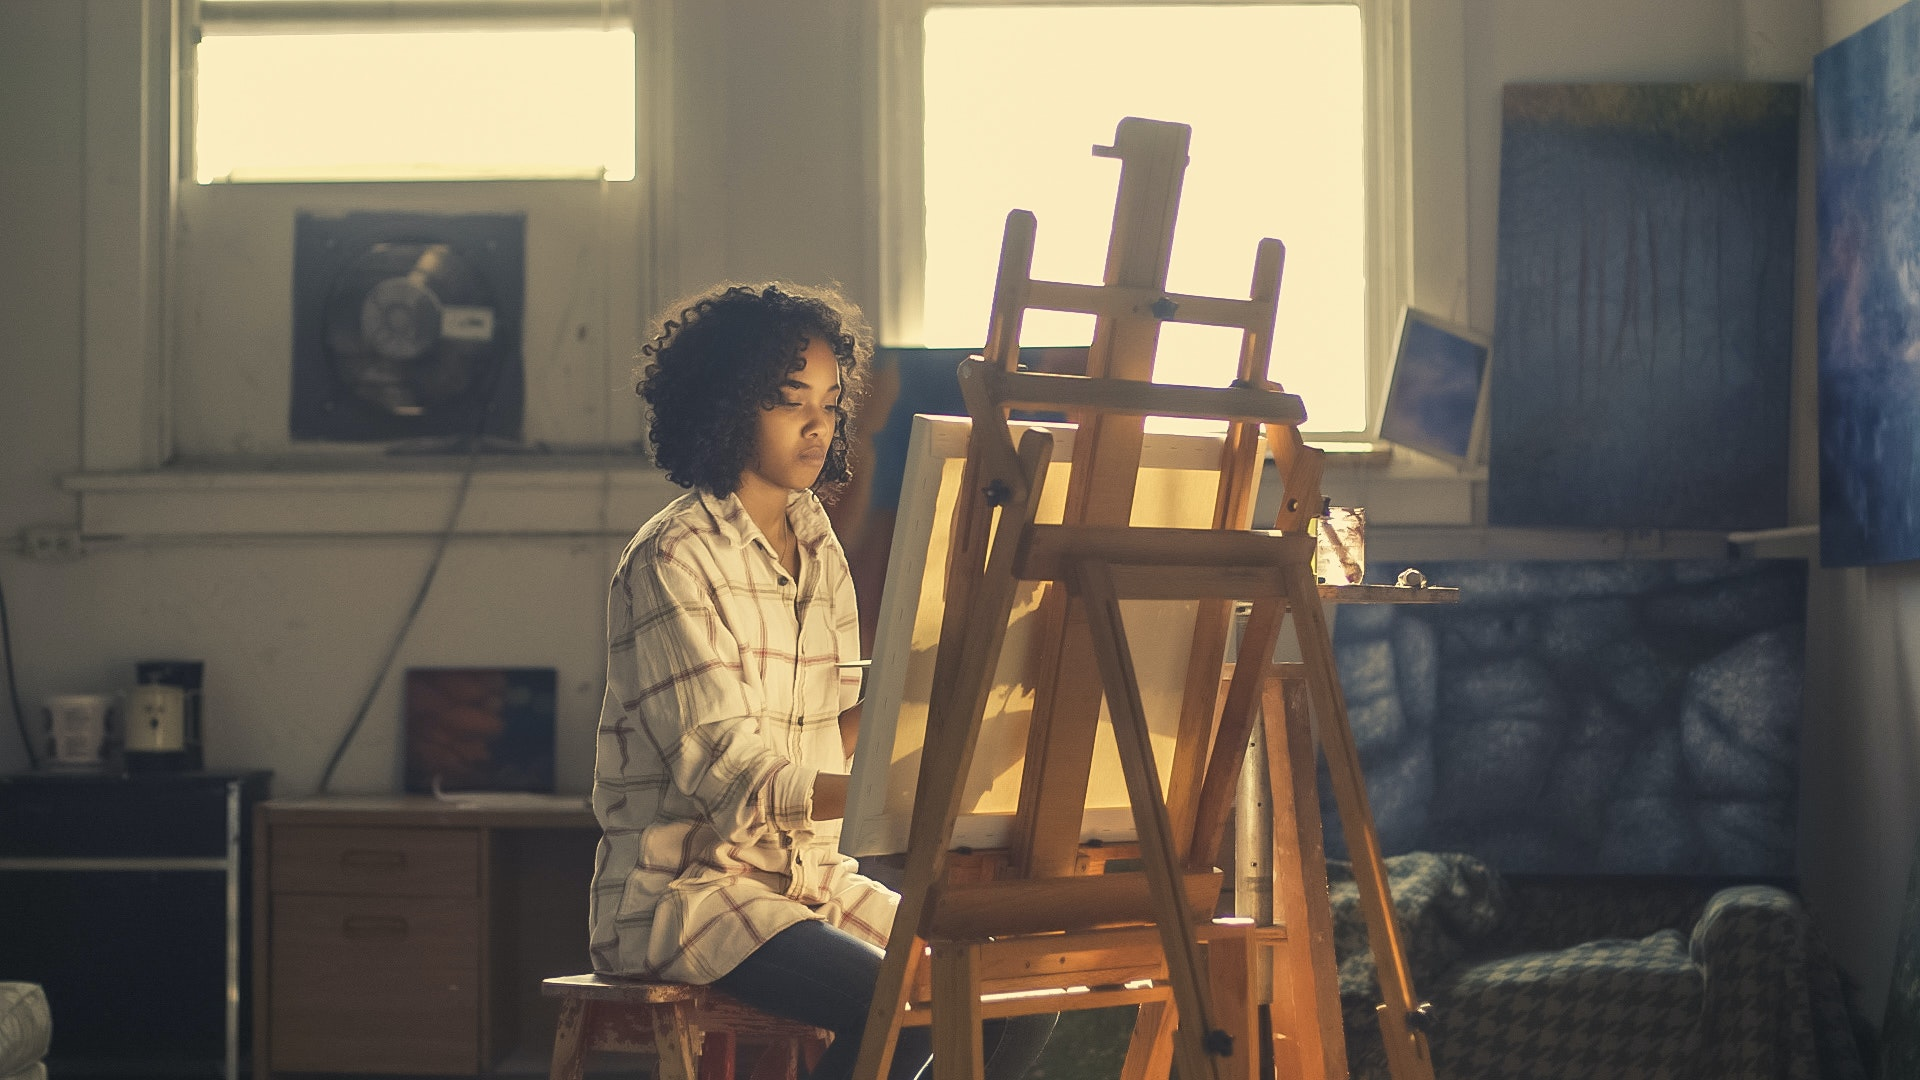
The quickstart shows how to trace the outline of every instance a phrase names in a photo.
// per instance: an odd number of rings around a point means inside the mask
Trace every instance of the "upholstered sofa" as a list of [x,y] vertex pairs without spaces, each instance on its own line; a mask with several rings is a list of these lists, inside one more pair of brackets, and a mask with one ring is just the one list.
[[33,983],[0,982],[0,1080],[46,1080],[47,1072],[42,1060],[48,1051],[51,1033],[49,1005],[41,987]]
[[[1470,856],[1413,853],[1388,859],[1389,874],[1418,990],[1436,1006],[1430,1041],[1437,1080],[1856,1080],[1866,1076],[1836,969],[1820,947],[1800,902],[1780,888],[1760,884],[1723,887],[1677,879],[1505,879]],[[1354,884],[1344,864],[1331,868],[1342,994],[1354,1080],[1386,1080],[1388,1074],[1373,1012],[1379,998]]]

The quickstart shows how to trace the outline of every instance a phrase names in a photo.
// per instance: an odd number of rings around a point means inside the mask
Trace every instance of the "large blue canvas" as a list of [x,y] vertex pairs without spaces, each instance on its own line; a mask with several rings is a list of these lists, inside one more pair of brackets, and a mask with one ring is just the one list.
[[1920,559],[1920,379],[1920,3],[1910,3],[1822,53],[1814,61],[1814,94],[1818,133],[1819,307],[1819,423],[1822,563],[1832,567]]
[[1489,521],[1501,525],[1657,528],[1763,528],[1785,524],[1799,87],[1787,84],[1613,85],[1509,85],[1505,92],[1501,169],[1497,317],[1490,396]]
[[[1388,854],[1425,850],[1468,852],[1510,872],[1790,876],[1793,872],[1805,622],[1806,562],[1798,560],[1481,561],[1421,563],[1430,581],[1462,589],[1459,604],[1340,607],[1334,630],[1337,660],[1381,845]],[[1324,782],[1329,853],[1345,853]],[[1389,582],[1397,565],[1374,568]]]

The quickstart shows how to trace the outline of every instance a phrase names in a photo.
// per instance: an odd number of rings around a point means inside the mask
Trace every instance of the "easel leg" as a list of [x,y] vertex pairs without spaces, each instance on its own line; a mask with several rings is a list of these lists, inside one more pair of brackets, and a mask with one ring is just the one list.
[[1173,1055],[1173,1041],[1177,1017],[1171,1002],[1157,1001],[1140,1005],[1119,1080],[1169,1080]]
[[1233,802],[1256,714],[1255,705],[1263,691],[1286,608],[1277,598],[1267,598],[1253,603],[1220,716],[1196,811],[1193,837],[1187,850],[1187,869],[1196,871],[1210,866],[1221,842]]
[[932,892],[940,879],[991,686],[1018,583],[1013,570],[1016,543],[1033,520],[1051,453],[1051,437],[1031,430],[1021,440],[1018,463],[1026,479],[1027,497],[1004,506],[977,586],[970,591],[963,633],[957,642],[948,642],[937,662],[918,790],[910,829],[908,859],[898,907],[853,1072],[853,1080],[881,1080],[889,1071],[910,985],[924,954],[919,936]]
[[1276,915],[1287,925],[1288,937],[1275,958],[1275,1026],[1286,1033],[1285,1043],[1276,1043],[1276,1059],[1292,1058],[1292,1074],[1312,1080],[1344,1080],[1348,1076],[1318,798],[1315,772],[1316,756],[1309,709],[1309,689],[1300,665],[1288,665],[1263,688],[1263,722],[1272,800],[1272,861]]
[[1373,825],[1362,772],[1349,724],[1316,583],[1305,564],[1289,568],[1288,585],[1297,634],[1311,696],[1319,740],[1328,761],[1333,788],[1348,845],[1384,1004],[1378,1015],[1391,1073],[1398,1080],[1432,1080],[1432,1066],[1425,1035],[1410,1025],[1417,1003],[1392,903],[1383,857]]
[[1259,1004],[1254,982],[1258,967],[1257,949],[1250,921],[1242,930],[1220,933],[1207,943],[1208,973],[1216,1021],[1232,1040],[1232,1055],[1221,1060],[1220,1071],[1227,1080],[1259,1080],[1260,1050],[1258,1042],[1263,1028],[1259,1016]]
[[935,946],[932,959],[933,997],[932,1028],[934,1080],[984,1080],[984,1066],[978,947],[970,944],[941,944]]
[[1179,862],[1154,763],[1150,735],[1110,573],[1103,564],[1081,563],[1069,573],[1069,584],[1085,607],[1141,848],[1141,856],[1154,904],[1176,1006],[1182,1019],[1175,1040],[1175,1053],[1183,1080],[1227,1080],[1219,1064],[1231,1053],[1223,1047],[1209,1010],[1194,935],[1195,921],[1179,879]]

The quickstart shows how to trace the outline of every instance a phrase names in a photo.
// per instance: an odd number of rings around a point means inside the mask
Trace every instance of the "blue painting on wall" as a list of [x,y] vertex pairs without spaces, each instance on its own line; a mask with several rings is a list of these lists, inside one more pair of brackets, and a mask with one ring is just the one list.
[[1799,86],[1745,83],[1668,85],[1511,85],[1505,88],[1498,239],[1497,316],[1490,395],[1489,521],[1496,525],[1619,528],[1761,529],[1785,524]]
[[1488,354],[1487,344],[1471,332],[1415,310],[1405,311],[1381,425],[1381,439],[1457,463],[1466,464],[1471,454]]
[[[1335,622],[1336,655],[1382,848],[1389,854],[1423,850],[1468,852],[1507,872],[1787,876],[1793,874],[1807,569],[1802,560],[1470,561],[1419,564],[1431,582],[1462,589],[1458,605],[1342,606]],[[1328,853],[1346,857],[1327,782],[1322,781]],[[1390,582],[1394,566],[1368,572]]]
[[1815,57],[1814,99],[1818,129],[1819,313],[1819,423],[1822,563],[1829,566],[1855,566],[1920,558],[1920,441],[1914,432],[1920,413],[1920,3],[1910,3]]

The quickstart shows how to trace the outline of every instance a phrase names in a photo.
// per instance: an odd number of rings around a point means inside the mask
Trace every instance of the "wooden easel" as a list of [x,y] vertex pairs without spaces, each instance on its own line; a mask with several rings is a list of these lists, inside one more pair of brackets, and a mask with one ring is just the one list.
[[[1282,1078],[1346,1076],[1323,861],[1294,814],[1276,832],[1277,894],[1291,921],[1282,927],[1209,919],[1222,882],[1213,867],[1255,716],[1264,714],[1278,778],[1314,774],[1302,700],[1310,698],[1349,840],[1383,993],[1380,1022],[1395,1080],[1432,1080],[1430,1064],[1338,683],[1306,525],[1318,507],[1322,454],[1301,442],[1302,403],[1265,380],[1284,251],[1276,240],[1259,244],[1249,300],[1167,294],[1164,288],[1189,134],[1186,126],[1127,118],[1102,154],[1123,164],[1103,286],[1032,280],[1034,217],[1020,210],[1008,217],[985,356],[962,364],[960,381],[973,424],[948,566],[944,614],[900,904],[855,1071],[856,1080],[883,1080],[901,1027],[931,1022],[939,1080],[980,1080],[982,1018],[1139,1002],[1141,1011],[1122,1080],[1163,1080],[1176,1059],[1182,1080],[1259,1080],[1257,954],[1274,949],[1275,1062]],[[1012,848],[1000,860],[950,859],[948,850],[1017,585],[1049,581],[1035,704]],[[1227,419],[1212,529],[1129,528],[1145,415]],[[1122,599],[1200,599],[1169,785],[1163,797],[1119,605]],[[1141,871],[1087,874],[1079,834],[1102,696],[1107,702],[1136,825]],[[1244,338],[1235,386],[1216,389],[1151,384],[1160,324],[1169,320],[1239,327]],[[1086,376],[1035,375],[1016,370],[1020,323],[1028,308],[1092,313],[1098,318]],[[1052,438],[1030,429],[1016,447],[1006,417],[1009,407],[1064,409],[1079,423],[1063,524],[1035,524]],[[1275,532],[1249,530],[1263,428],[1286,487]],[[1270,656],[1290,610],[1304,663],[1276,674]],[[1230,679],[1220,675],[1235,600],[1253,603]],[[1086,987],[1081,994],[982,999],[983,993]]]

